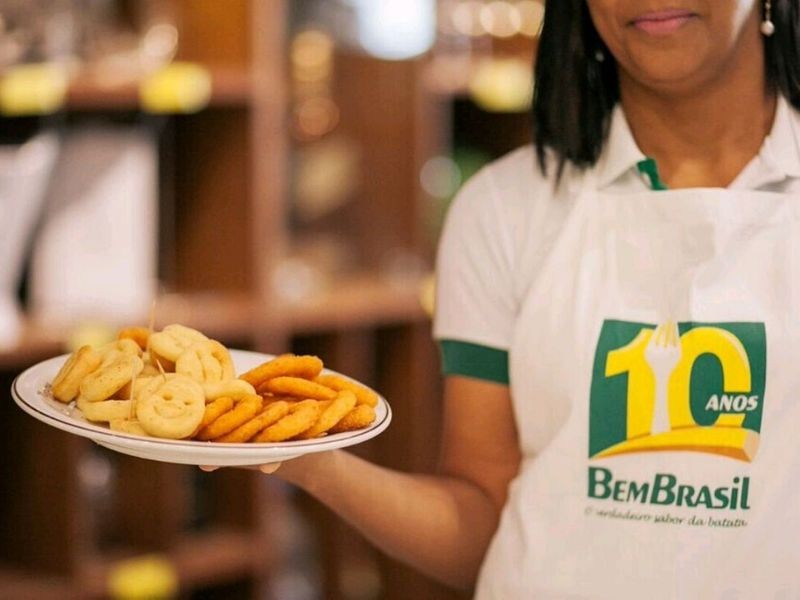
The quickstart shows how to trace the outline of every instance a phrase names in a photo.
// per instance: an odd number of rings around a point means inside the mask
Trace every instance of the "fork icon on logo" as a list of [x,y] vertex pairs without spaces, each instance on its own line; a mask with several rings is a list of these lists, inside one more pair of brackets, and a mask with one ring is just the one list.
[[651,435],[666,432],[671,430],[668,401],[668,386],[670,377],[681,357],[681,343],[677,324],[670,320],[656,327],[645,349],[645,357],[653,372],[655,377],[656,394],[651,427]]

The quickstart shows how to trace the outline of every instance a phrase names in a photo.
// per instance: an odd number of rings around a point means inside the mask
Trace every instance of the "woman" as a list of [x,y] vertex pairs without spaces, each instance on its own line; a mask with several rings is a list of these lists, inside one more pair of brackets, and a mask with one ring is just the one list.
[[450,211],[439,254],[436,336],[441,342],[446,376],[442,457],[437,476],[395,473],[340,451],[304,457],[285,463],[277,473],[325,502],[388,553],[451,585],[476,589],[477,598],[630,598],[797,597],[800,593],[800,518],[797,513],[800,454],[796,451],[798,330],[800,207],[800,77],[797,3],[789,0],[682,0],[560,0],[548,3],[537,63],[537,91],[533,109],[535,147],[518,150],[483,170],[462,191]]

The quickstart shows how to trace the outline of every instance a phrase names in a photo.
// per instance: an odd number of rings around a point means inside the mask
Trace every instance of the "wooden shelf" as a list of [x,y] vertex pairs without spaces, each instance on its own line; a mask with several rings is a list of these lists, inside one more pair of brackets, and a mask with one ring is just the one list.
[[253,332],[254,323],[259,323],[269,329],[278,329],[294,334],[391,324],[420,322],[428,318],[420,303],[419,294],[420,284],[416,281],[396,285],[374,274],[366,273],[344,278],[334,285],[307,298],[294,301],[275,299],[260,300],[256,297],[242,293],[204,293],[170,294],[163,296],[157,304],[157,327],[176,322],[196,328],[213,337],[225,339],[246,337]]
[[[262,302],[251,294],[233,292],[165,294],[156,303],[156,328],[172,323],[180,323],[197,329],[216,339],[241,341],[252,338],[255,323],[293,335],[404,323],[418,323],[429,319],[420,302],[418,282],[411,282],[398,285],[372,274],[362,274],[344,279],[332,287],[306,299],[292,302],[276,300]],[[27,325],[22,341],[15,348],[0,351],[0,370],[11,371],[23,368],[66,351],[69,332],[32,322]]]
[[7,371],[20,370],[28,366],[61,353],[64,347],[64,337],[62,333],[33,324],[27,324],[20,342],[15,348],[0,349],[0,371]]
[[[136,110],[140,108],[138,82],[134,81],[110,84],[89,76],[78,76],[71,83],[68,91],[66,105],[67,109],[78,111],[107,110]],[[232,106],[243,106],[249,104],[251,97],[251,79],[249,73],[245,68],[225,67],[210,67],[212,82],[212,92],[209,105],[213,107]]]
[[252,295],[241,292],[229,292],[211,293],[194,292],[196,293],[176,293],[163,295],[156,303],[156,329],[172,323],[179,323],[200,330],[210,337],[222,340],[249,338],[253,332],[253,321],[257,313],[258,304]]
[[0,591],[5,598],[23,598],[27,600],[63,600],[72,596],[69,591],[72,582],[64,578],[49,577],[38,572],[32,573],[3,563],[0,567]]
[[[264,562],[265,550],[258,536],[252,533],[227,529],[218,529],[211,531],[187,535],[178,540],[168,552],[159,555],[172,565],[181,590],[197,589],[209,584],[224,581],[231,581],[260,569]],[[88,560],[79,573],[77,579],[82,593],[87,597],[98,598],[107,596],[107,582],[111,573],[118,567],[136,557],[135,555],[98,556]]]
[[279,323],[287,323],[290,330],[294,334],[392,324],[401,322],[408,323],[420,322],[428,318],[420,303],[419,294],[420,286],[414,282],[395,285],[377,276],[367,274],[346,279],[327,290],[306,300],[297,302],[277,304],[272,317]]
[[[218,529],[200,533],[189,534],[179,539],[170,551],[162,555],[173,567],[181,589],[185,590],[196,589],[212,583],[231,581],[262,569],[268,553],[258,535],[248,532],[225,529]],[[115,555],[90,558],[82,564],[75,579],[48,577],[39,573],[32,573],[7,564],[0,566],[0,588],[4,597],[37,600],[61,599],[71,597],[70,590],[81,597],[98,598],[107,596],[107,582],[111,573],[124,562],[136,558],[135,554]]]

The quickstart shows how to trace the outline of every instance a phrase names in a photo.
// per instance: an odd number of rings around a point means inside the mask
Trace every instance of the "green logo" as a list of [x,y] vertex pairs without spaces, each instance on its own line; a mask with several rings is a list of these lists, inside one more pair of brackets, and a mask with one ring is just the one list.
[[750,462],[757,452],[763,411],[766,363],[766,331],[763,323],[699,323],[695,322],[652,324],[605,320],[596,349],[590,397],[589,458],[600,458],[626,453],[654,451],[681,450],[711,453]]

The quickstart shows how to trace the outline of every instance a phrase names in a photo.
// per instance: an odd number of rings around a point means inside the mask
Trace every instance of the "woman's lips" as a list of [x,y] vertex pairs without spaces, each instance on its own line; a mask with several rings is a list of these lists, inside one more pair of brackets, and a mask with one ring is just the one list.
[[631,23],[635,28],[651,35],[660,36],[668,35],[673,33],[680,29],[683,25],[697,16],[696,14],[685,10],[670,9],[670,10],[657,11],[643,14],[635,18]]

